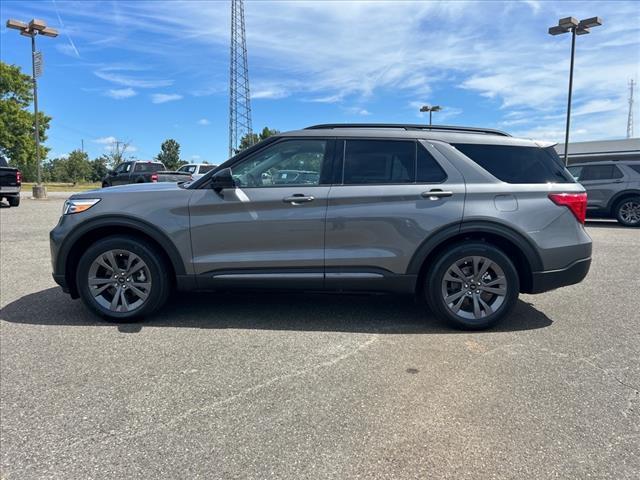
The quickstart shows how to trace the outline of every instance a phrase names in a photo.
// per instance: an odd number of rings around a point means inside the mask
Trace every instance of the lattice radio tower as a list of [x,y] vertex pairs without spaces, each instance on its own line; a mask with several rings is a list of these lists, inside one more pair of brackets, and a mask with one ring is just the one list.
[[633,105],[634,101],[633,97],[635,82],[633,78],[629,82],[629,107],[627,127],[627,138],[632,138],[634,133],[633,116]]
[[242,137],[247,134],[252,134],[252,128],[249,81],[244,13],[244,0],[231,0],[231,32],[230,55],[230,93],[229,116],[229,157],[233,156],[236,152]]

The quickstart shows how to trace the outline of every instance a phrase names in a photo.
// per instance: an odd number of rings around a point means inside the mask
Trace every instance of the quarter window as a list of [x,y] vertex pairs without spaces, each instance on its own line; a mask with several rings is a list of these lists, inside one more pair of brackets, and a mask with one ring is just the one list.
[[505,145],[475,144],[452,144],[457,149],[495,177],[504,182],[515,184],[562,183],[574,183],[574,179],[559,161],[556,152],[541,148]]
[[447,179],[447,175],[430,153],[418,142],[417,149],[417,183],[440,183]]
[[416,144],[412,141],[359,140],[346,140],[343,174],[343,184],[395,184],[414,183],[416,167],[415,163],[416,155]]
[[232,168],[232,174],[237,184],[241,187],[271,187],[301,185],[319,185],[321,172],[327,150],[327,140],[302,139],[282,141],[268,147],[247,159],[238,165]]

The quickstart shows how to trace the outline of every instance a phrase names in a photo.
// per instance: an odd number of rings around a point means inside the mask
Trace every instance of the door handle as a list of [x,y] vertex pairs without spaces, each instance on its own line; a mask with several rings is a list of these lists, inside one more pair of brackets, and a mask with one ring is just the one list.
[[297,205],[303,203],[310,202],[314,200],[314,196],[307,196],[303,194],[294,194],[294,195],[287,197],[286,197],[282,200],[287,203],[292,203],[290,204]]
[[621,179],[617,180],[616,180],[612,183],[621,183],[625,182]]
[[440,189],[433,189],[429,191],[422,192],[421,195],[424,198],[428,198],[433,201],[437,200],[441,198],[450,197],[454,194],[450,191],[444,191]]

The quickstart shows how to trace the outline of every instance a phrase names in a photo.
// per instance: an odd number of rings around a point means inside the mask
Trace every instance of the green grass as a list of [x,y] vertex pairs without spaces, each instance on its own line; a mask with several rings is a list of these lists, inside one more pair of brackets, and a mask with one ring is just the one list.
[[[77,192],[90,190],[100,188],[101,184],[98,182],[94,183],[79,183],[74,186],[73,184],[69,183],[43,183],[46,187],[48,192]],[[28,183],[22,183],[22,187],[23,191],[30,191],[35,183],[26,182]]]

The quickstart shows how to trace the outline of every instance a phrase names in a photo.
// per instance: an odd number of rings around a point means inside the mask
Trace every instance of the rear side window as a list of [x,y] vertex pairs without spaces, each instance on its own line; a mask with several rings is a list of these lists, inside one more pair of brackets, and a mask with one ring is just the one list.
[[636,172],[640,174],[640,165],[627,165]]
[[437,162],[423,146],[418,143],[417,146],[417,183],[440,183],[446,180],[447,175]]
[[204,174],[210,171],[214,168],[215,168],[215,165],[201,165],[199,171],[200,174]]
[[555,153],[542,148],[500,145],[476,144],[451,144],[457,149],[501,181],[514,184],[549,183],[574,183],[574,179],[564,167]]
[[614,165],[588,165],[584,166],[579,177],[579,181],[587,181],[608,180],[622,178],[623,176],[622,172]]
[[391,184],[414,183],[416,175],[416,144],[412,141],[359,140],[358,140],[347,140],[345,148],[343,184]]

